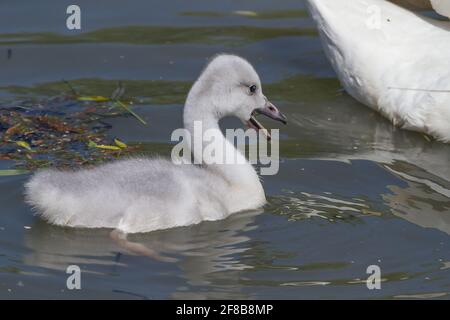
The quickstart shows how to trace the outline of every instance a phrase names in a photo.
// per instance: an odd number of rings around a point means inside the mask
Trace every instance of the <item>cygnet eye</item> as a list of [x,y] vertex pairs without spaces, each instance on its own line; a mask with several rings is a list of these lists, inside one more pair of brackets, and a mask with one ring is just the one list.
[[251,85],[249,88],[250,93],[252,94],[256,92],[257,88],[257,86],[255,85]]

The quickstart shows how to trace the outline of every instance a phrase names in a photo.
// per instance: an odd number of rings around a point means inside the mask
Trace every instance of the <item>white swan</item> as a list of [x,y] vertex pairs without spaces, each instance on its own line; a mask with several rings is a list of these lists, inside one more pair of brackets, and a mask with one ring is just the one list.
[[446,0],[388,0],[394,3],[404,6],[411,9],[420,10],[429,10],[434,9],[438,13],[443,16],[450,17],[450,1]]
[[[145,232],[195,224],[205,220],[219,220],[239,211],[257,209],[266,203],[264,191],[257,174],[253,167],[235,147],[221,133],[214,142],[225,145],[225,153],[231,152],[236,154],[243,163],[198,166],[194,165],[175,165],[170,160],[158,159],[136,158],[109,163],[95,168],[69,172],[49,169],[37,172],[26,185],[26,199],[44,219],[55,225],[90,228],[113,228],[125,233]],[[253,117],[255,111],[285,123],[285,118],[263,95],[259,76],[246,60],[234,55],[219,55],[211,61],[189,92],[184,109],[184,124],[195,142],[194,121],[201,121],[204,130],[209,129],[220,131],[218,124],[219,119],[228,115],[234,115],[255,129],[263,128]],[[194,151],[194,157],[200,156],[195,153],[201,150]]]
[[450,18],[450,1],[446,0],[430,0],[431,2],[432,8],[438,13],[449,18]]
[[342,84],[349,94],[361,102],[382,113],[394,123],[402,128],[426,133],[444,142],[450,142],[450,24],[429,19],[384,0],[307,0],[311,14],[318,26],[325,52]]

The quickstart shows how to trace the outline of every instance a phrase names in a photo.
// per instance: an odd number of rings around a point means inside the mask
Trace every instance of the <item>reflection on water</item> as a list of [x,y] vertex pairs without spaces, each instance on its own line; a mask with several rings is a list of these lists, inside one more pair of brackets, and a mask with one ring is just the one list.
[[367,204],[361,199],[350,199],[346,200],[342,199],[334,198],[335,196],[329,193],[322,195],[311,194],[305,192],[297,193],[290,191],[285,191],[287,195],[279,196],[275,196],[270,199],[271,211],[278,214],[287,215],[289,220],[297,220],[315,217],[326,219],[331,222],[338,219],[346,222],[357,221],[359,215],[365,214],[382,215],[370,209],[369,204]]
[[[381,122],[376,124],[372,130],[365,133],[365,139],[371,139],[370,149],[367,145],[359,146],[355,144],[353,150],[346,150],[346,154],[333,154],[333,158],[348,161],[355,159],[365,159],[379,163],[389,172],[406,183],[406,185],[388,185],[389,192],[383,192],[381,196],[393,214],[423,227],[435,228],[448,234],[450,230],[450,154],[449,146],[444,144],[427,140],[422,135],[398,130],[389,126],[389,124]],[[361,122],[361,131],[368,128],[368,123]],[[358,125],[352,125],[352,132],[358,129]],[[327,154],[322,157],[328,159]]]
[[405,183],[401,185],[386,185],[386,192],[380,194],[383,201],[384,210],[374,207],[372,201],[357,197],[347,198],[327,192],[320,194],[313,194],[305,192],[296,192],[284,190],[282,195],[274,196],[269,199],[270,203],[269,210],[274,213],[287,216],[289,220],[300,220],[313,217],[322,218],[332,222],[338,220],[350,223],[359,221],[362,215],[382,216],[389,217],[391,213],[398,217],[425,228],[434,228],[450,235],[450,182],[426,172],[422,169],[401,161],[392,160],[392,164],[386,164],[382,166]]
[[[175,257],[174,262],[181,271],[180,277],[185,279],[190,286],[206,286],[212,282],[219,282],[221,277],[228,278],[232,273],[252,268],[239,260],[240,255],[244,254],[248,249],[246,243],[250,239],[244,234],[258,227],[254,223],[254,218],[262,212],[254,211],[234,215],[223,221],[202,223],[191,228],[173,229],[145,234],[141,234],[129,236],[128,240],[142,245],[162,255]],[[127,268],[127,263],[122,261],[124,255],[129,255],[133,253],[121,247],[109,236],[111,230],[83,230],[55,227],[37,219],[29,232],[25,234],[25,246],[31,251],[24,256],[23,262],[28,265],[56,270],[65,271],[68,265],[74,264],[82,266],[83,273],[90,273],[102,275],[116,274],[121,272],[120,268]],[[173,298],[182,298],[185,293],[185,289],[181,288],[181,292],[175,292]],[[194,294],[185,297],[201,297]],[[151,259],[146,257],[142,259]]]
[[[402,165],[402,163],[396,163],[392,166],[387,166],[391,171],[408,181],[408,186],[404,188],[396,186],[389,187],[391,193],[382,196],[391,209],[392,213],[399,217],[426,228],[435,228],[450,235],[450,182],[434,176],[426,172],[419,168],[413,168],[416,170],[411,170],[399,171],[403,168],[410,169],[412,165]],[[420,173],[415,175],[414,171]]]

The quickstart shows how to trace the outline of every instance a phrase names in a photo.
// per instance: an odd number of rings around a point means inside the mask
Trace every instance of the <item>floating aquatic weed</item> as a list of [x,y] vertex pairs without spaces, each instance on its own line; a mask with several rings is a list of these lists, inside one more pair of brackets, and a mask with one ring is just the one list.
[[116,138],[115,137],[114,142],[119,148],[123,149],[127,148],[127,145],[123,142]]
[[145,125],[147,124],[145,120],[132,110],[129,108],[128,104],[120,100],[120,98],[124,95],[125,91],[125,88],[121,82],[119,82],[117,87],[112,94],[110,98],[109,98],[102,96],[79,96],[78,95],[77,100],[81,101],[102,102],[112,102],[116,105],[122,108],[132,115],[139,121],[143,124]]
[[82,101],[88,101],[101,102],[105,102],[110,100],[109,98],[101,96],[81,96],[77,98],[77,100]]
[[5,170],[0,170],[0,176],[7,176],[20,175],[25,174],[29,172],[28,170],[18,169],[3,169]]
[[111,145],[98,144],[92,141],[89,141],[88,146],[88,147],[93,148],[97,148],[101,149],[108,150],[120,151],[121,149],[120,147]]
[[28,143],[24,141],[16,141],[15,143],[19,146],[26,149],[26,150],[31,151],[32,151],[32,149]]
[[138,120],[142,123],[142,124],[147,125],[146,121],[133,111],[129,108],[130,107],[121,101],[119,100],[114,100],[114,102],[131,114]]
[[[105,135],[111,126],[103,121],[107,117],[123,115],[123,113],[117,111],[116,104],[123,95],[124,89],[121,85],[115,91],[112,96],[115,100],[101,96],[81,96],[67,81],[63,81],[69,87],[70,92],[60,96],[37,100],[17,101],[13,104],[0,105],[0,160],[16,160],[16,167],[31,169],[50,166],[69,167],[93,164],[121,156],[137,150],[137,146],[129,146],[117,138],[112,140]],[[142,122],[144,120],[130,110],[126,110]],[[14,173],[4,171],[2,175],[9,175]]]

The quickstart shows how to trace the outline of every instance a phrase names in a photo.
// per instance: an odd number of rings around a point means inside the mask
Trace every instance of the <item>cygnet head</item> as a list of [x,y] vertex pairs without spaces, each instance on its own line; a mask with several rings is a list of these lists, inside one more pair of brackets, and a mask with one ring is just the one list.
[[223,117],[228,116],[235,116],[248,126],[257,130],[264,129],[260,123],[253,117],[257,114],[263,114],[275,120],[280,121],[286,124],[286,118],[264,95],[262,89],[261,82],[257,73],[249,62],[242,58],[235,55],[223,54],[215,57],[206,67],[190,91],[186,102],[184,114],[185,127],[197,120],[207,120],[217,121]]

